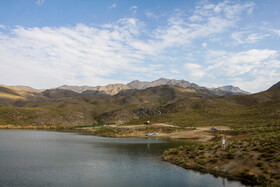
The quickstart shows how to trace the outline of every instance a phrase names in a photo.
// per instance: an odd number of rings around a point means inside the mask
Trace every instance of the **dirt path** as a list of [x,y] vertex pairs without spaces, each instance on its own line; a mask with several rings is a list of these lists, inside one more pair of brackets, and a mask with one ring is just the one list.
[[146,125],[142,124],[144,125],[128,125],[130,126],[124,125],[110,125],[110,127],[123,128],[139,129],[145,127],[173,127],[178,128],[178,126],[172,125],[161,123],[154,123],[156,124]]
[[[210,126],[206,126],[204,127],[197,127],[194,129],[192,129],[187,127],[185,131],[177,132],[175,132],[167,134],[161,133],[156,136],[160,137],[163,137],[177,139],[188,139],[200,142],[207,142],[211,140],[214,137],[213,134],[210,129],[212,128]],[[230,130],[230,128],[226,126],[217,126],[218,130]]]

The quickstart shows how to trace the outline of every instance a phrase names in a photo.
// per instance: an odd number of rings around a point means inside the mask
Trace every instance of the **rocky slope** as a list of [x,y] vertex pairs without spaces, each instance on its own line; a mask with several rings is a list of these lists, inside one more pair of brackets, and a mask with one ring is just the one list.
[[[72,86],[64,85],[60,87],[56,88],[59,89],[70,90],[78,93],[82,93],[85,95],[113,95],[117,94],[121,92],[132,92],[136,90],[141,90],[153,87],[168,85],[191,89],[199,92],[211,95],[218,96],[225,96],[240,95],[249,94],[249,92],[247,92],[236,87],[230,85],[211,89],[212,88],[208,88],[183,80],[181,80],[169,79],[162,78],[157,80],[149,82],[145,81],[143,82],[136,80],[135,80],[131,82],[126,85],[122,84],[110,84],[106,86],[99,86],[95,87],[85,86]],[[96,92],[93,91],[98,91]]]
[[[275,123],[279,118],[280,112],[279,99],[280,92],[278,87],[260,93],[248,95],[240,95],[229,97],[219,97],[189,88],[184,88],[171,85],[163,85],[144,89],[121,92],[112,96],[108,94],[103,94],[104,91],[94,91],[94,94],[78,93],[73,91],[60,89],[53,89],[38,93],[21,92],[4,87],[0,87],[0,123],[7,124],[22,124],[23,122],[29,124],[42,124],[42,121],[46,122],[48,120],[41,120],[50,117],[51,125],[68,123],[74,125],[69,118],[74,122],[73,115],[77,120],[83,119],[84,125],[100,123],[131,123],[142,123],[146,120],[151,119],[154,121],[168,123],[185,126],[186,125],[197,125],[201,124],[205,125],[220,124],[239,124],[237,125],[248,124]],[[111,91],[117,91],[113,85]],[[14,116],[23,116],[25,120]],[[33,114],[32,111],[38,111]],[[76,122],[75,124],[83,124]]]
[[242,90],[238,87],[235,87],[231,85],[225,85],[227,86],[218,87],[217,89],[221,90],[235,93],[240,94],[251,94],[249,92]]
[[280,86],[280,80],[279,82],[275,84],[271,87],[268,89],[279,88]]
[[56,88],[58,89],[69,90],[79,93],[83,93],[83,95],[114,95],[122,91],[128,90],[132,89],[132,88],[126,85],[122,84],[110,84],[106,86],[98,86],[94,87],[86,86],[72,86],[64,85],[60,87]]
[[166,85],[172,85],[184,88],[188,88],[193,90],[211,95],[222,96],[241,95],[245,94],[249,94],[249,92],[244,91],[236,87],[230,86],[232,85],[216,88],[212,89],[200,86],[196,84],[188,82],[189,81],[182,80],[168,79],[163,78],[150,82],[143,82],[136,80],[129,83],[127,85],[132,88],[137,89],[144,89],[157,86]]

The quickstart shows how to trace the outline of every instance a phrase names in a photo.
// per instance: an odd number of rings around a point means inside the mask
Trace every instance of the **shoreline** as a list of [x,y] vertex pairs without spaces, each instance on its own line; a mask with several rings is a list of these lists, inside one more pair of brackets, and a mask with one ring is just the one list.
[[228,173],[223,172],[218,170],[211,169],[207,169],[199,166],[193,165],[182,165],[172,161],[168,159],[165,159],[163,155],[161,159],[167,162],[171,163],[188,170],[192,170],[197,171],[203,173],[207,173],[216,176],[226,178],[230,180],[240,181],[242,184],[247,185],[257,185],[261,184],[256,182],[258,181],[254,180],[248,180],[247,178],[243,178],[239,176],[232,175]]
[[256,181],[247,180],[247,179],[240,177],[236,176],[220,171],[211,169],[207,169],[202,167],[192,166],[193,165],[184,166],[175,163],[170,161],[171,160],[165,160],[163,157],[162,160],[163,160],[170,163],[174,164],[185,169],[187,169],[197,171],[203,173],[207,173],[216,176],[226,178],[230,180],[240,181],[242,184],[247,185],[257,185]]
[[[147,138],[146,133],[158,132],[158,135],[150,136],[156,138],[174,140],[183,140],[196,144],[190,145],[182,146],[165,150],[161,158],[166,161],[184,168],[227,178],[233,180],[237,180],[242,182],[247,185],[258,185],[263,184],[268,185],[275,184],[280,186],[279,162],[280,158],[277,148],[278,143],[280,127],[269,127],[268,132],[273,132],[275,139],[269,140],[264,136],[260,138],[256,132],[265,130],[263,128],[259,129],[252,129],[252,132],[237,131],[232,129],[227,126],[217,126],[218,131],[212,131],[210,126],[198,127],[181,127],[160,123],[149,125],[117,125],[81,127],[39,126],[41,127],[31,126],[0,125],[0,129],[55,130],[83,133],[96,136],[123,138]],[[258,150],[267,145],[267,141],[271,141],[272,147],[268,150],[275,149],[275,154],[264,153],[265,150]],[[222,149],[221,140],[223,136],[227,137],[226,149]]]
[[[161,123],[158,123],[150,125],[113,125],[94,127],[89,127],[75,128],[81,130],[88,132],[93,135],[99,136],[110,137],[139,137],[141,138],[146,137],[150,137],[167,139],[180,140],[184,140],[195,143],[205,143],[211,141],[215,139],[216,133],[215,131],[211,130],[211,126],[196,127],[180,127],[172,125]],[[230,131],[230,127],[224,126],[217,126],[220,132],[225,131]],[[159,133],[156,135],[148,136],[146,135],[154,132]]]
[[35,129],[33,130],[39,129],[37,130],[42,129],[51,129],[56,130],[54,129],[59,129],[62,127],[52,126],[46,126],[48,125],[40,126],[28,125],[24,126],[18,125],[0,125],[0,129],[9,129],[22,130],[27,129],[25,130],[31,129],[29,130]]

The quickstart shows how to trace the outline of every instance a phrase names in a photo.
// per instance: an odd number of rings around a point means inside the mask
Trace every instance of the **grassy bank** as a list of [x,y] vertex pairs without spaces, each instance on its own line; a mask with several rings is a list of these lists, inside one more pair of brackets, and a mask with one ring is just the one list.
[[[280,126],[275,126],[252,128],[247,128],[237,129],[229,131],[217,132],[215,137],[212,142],[169,149],[164,152],[163,159],[167,161],[189,169],[194,169],[225,176],[230,177],[249,182],[252,184],[273,185],[280,185],[280,164],[279,166],[280,158]],[[222,150],[221,140],[222,136],[226,136],[226,148]]]

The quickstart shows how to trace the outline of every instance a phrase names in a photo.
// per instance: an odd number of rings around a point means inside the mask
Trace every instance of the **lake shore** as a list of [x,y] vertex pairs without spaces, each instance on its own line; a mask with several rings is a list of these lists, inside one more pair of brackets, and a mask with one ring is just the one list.
[[48,125],[40,126],[28,125],[24,126],[16,125],[0,125],[0,129],[39,129],[37,130],[42,129],[49,129],[51,130],[60,129],[56,126],[46,126]]
[[[70,129],[85,132],[90,135],[109,137],[136,137],[143,138],[150,133],[157,132],[158,134],[151,137],[163,139],[176,139],[185,140],[197,144],[168,149],[162,154],[162,159],[166,161],[177,165],[184,168],[205,172],[235,180],[239,180],[249,184],[267,184],[280,185],[280,167],[279,169],[280,154],[278,146],[280,139],[279,135],[280,129],[278,126],[238,130],[234,130],[227,126],[217,126],[217,130],[211,130],[210,126],[198,127],[182,127],[161,123],[146,125],[114,125],[87,127],[78,127]],[[39,127],[29,126],[23,126],[1,125],[0,129],[31,129],[58,130],[61,128],[46,126]],[[222,149],[222,137],[226,137],[226,148]]]
[[[245,129],[241,131],[234,130],[230,131],[217,132],[216,140],[214,139],[206,143],[196,144],[188,146],[183,146],[166,150],[163,154],[162,159],[187,169],[192,169],[196,170],[243,181],[251,185],[280,186],[280,155],[279,146],[280,138],[279,134],[280,128],[278,125],[273,127],[266,127],[250,129]],[[225,136],[226,142],[225,148],[222,147],[222,140]]]
[[[157,123],[149,125],[112,125],[96,127],[88,127],[76,128],[78,129],[87,131],[94,135],[100,136],[111,137],[147,137],[147,135],[155,132],[158,134],[150,137],[169,139],[178,139],[185,140],[198,143],[205,143],[211,141],[216,135],[215,131],[211,130],[211,126],[197,127],[180,127],[163,123]],[[224,126],[219,126],[219,131],[226,131],[230,130],[230,127]]]

